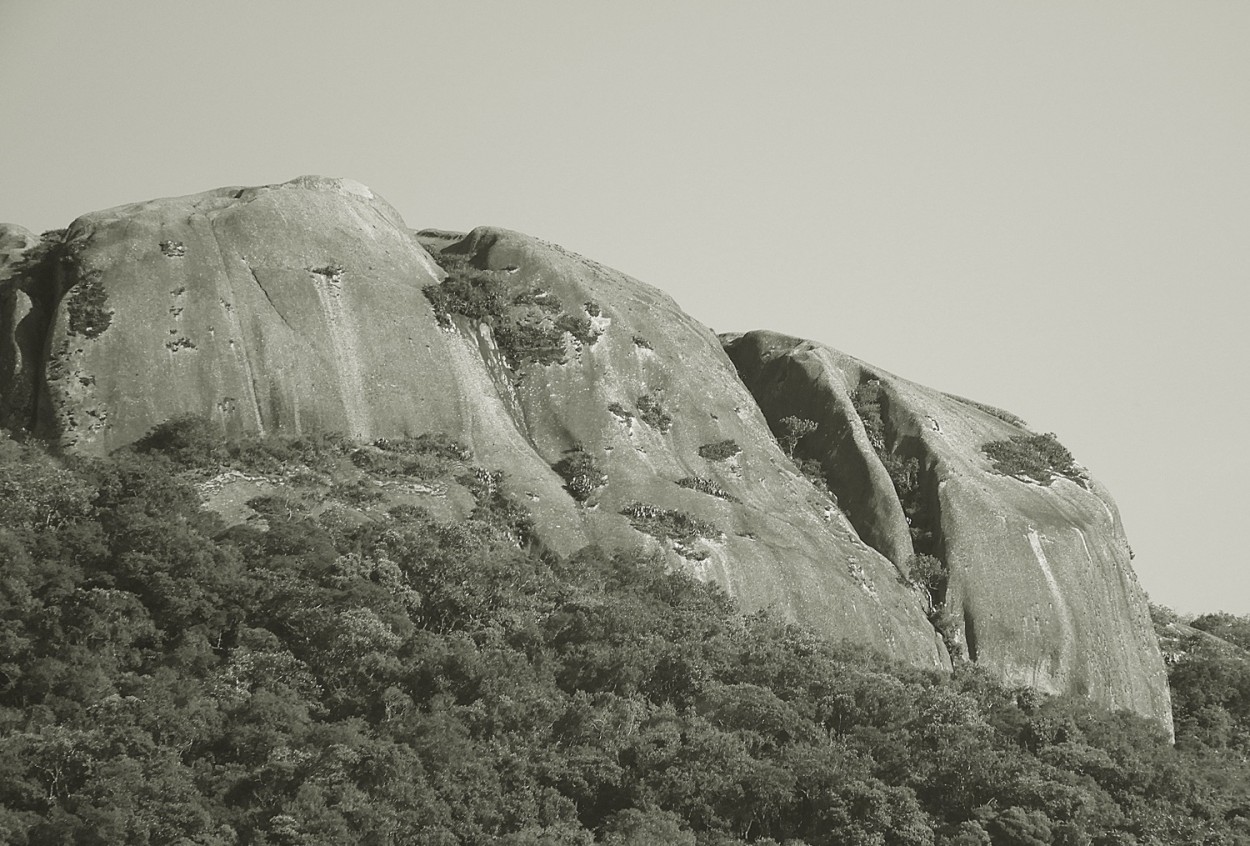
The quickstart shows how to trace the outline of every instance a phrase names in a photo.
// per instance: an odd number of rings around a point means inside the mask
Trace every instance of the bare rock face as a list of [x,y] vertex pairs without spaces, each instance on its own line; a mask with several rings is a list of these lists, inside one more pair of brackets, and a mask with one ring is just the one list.
[[937,557],[944,565],[938,620],[954,653],[962,653],[1006,681],[1050,691],[1083,694],[1107,706],[1134,710],[1170,725],[1170,704],[1166,677],[1144,597],[1129,563],[1130,554],[1115,505],[1106,491],[1079,467],[1048,482],[1001,474],[983,450],[987,444],[1033,435],[1012,415],[908,382],[822,345],[772,333],[756,332],[724,338],[729,354],[771,425],[778,429],[789,415],[814,420],[819,428],[801,443],[802,454],[821,463],[830,486],[862,538],[903,568],[917,551]]
[[106,451],[135,440],[156,422],[184,413],[205,414],[220,422],[225,432],[340,430],[367,438],[376,432],[454,426],[458,416],[450,404],[413,401],[422,394],[454,394],[455,377],[439,364],[446,359],[420,289],[440,273],[421,249],[410,242],[395,211],[363,187],[346,181],[307,179],[256,189],[224,189],[190,197],[135,204],[83,216],[72,224],[59,247],[56,311],[47,335],[46,394],[31,425],[37,432],[81,451]]
[[[389,205],[358,183],[307,176],[282,185],[227,189],[92,212],[37,245],[27,233],[9,237],[18,259],[0,285],[0,411],[5,427],[30,431],[75,452],[104,453],[133,442],[159,422],[193,413],[216,421],[224,434],[341,431],[363,439],[441,432],[463,441],[483,467],[503,470],[505,490],[531,511],[541,540],[558,553],[571,553],[592,542],[610,548],[649,549],[723,587],[748,611],[766,607],[832,635],[871,645],[919,667],[950,666],[943,646],[928,623],[920,593],[902,582],[895,564],[861,541],[827,496],[794,470],[712,332],[692,320],[661,292],[555,246],[503,230],[479,229],[462,238],[429,232],[417,238]],[[491,275],[491,302],[521,314],[527,322],[502,323],[436,295],[446,275],[429,250],[444,264]],[[532,356],[521,351],[535,332],[549,348]]]

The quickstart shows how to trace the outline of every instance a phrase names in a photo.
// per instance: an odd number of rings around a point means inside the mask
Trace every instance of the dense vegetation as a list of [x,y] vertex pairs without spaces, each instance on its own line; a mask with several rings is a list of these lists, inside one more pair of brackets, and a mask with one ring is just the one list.
[[1182,748],[1215,751],[1250,763],[1250,617],[1219,613],[1201,615],[1184,625],[1167,609],[1152,607],[1156,628],[1168,667],[1173,697],[1177,743]]
[[[1003,844],[1244,844],[1250,836],[1245,750],[1195,730],[1174,750],[1158,726],[1131,715],[1001,687],[965,662],[952,677],[907,670],[764,615],[741,617],[722,593],[653,562],[588,550],[565,560],[534,547],[524,515],[499,494],[499,475],[471,465],[461,446],[440,437],[363,445],[331,437],[221,445],[205,428],[183,422],[108,460],[54,460],[37,449],[0,440],[0,842],[16,844],[589,844]],[[285,480],[276,493],[251,500],[252,518],[231,526],[201,507],[201,490],[224,470]],[[439,478],[466,487],[476,504],[464,518],[437,520],[421,508],[363,494]],[[1202,706],[1243,722],[1249,691]]]

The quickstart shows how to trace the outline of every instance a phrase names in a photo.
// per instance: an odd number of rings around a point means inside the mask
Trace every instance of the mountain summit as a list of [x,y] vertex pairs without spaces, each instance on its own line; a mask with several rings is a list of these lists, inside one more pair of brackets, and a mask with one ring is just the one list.
[[[17,226],[0,226],[0,425],[77,453],[102,454],[133,443],[158,424],[187,414],[207,419],[225,435],[338,431],[368,442],[439,432],[464,444],[512,499],[529,510],[538,538],[552,552],[568,556],[583,547],[645,548],[723,588],[748,612],[768,608],[827,634],[865,644],[918,668],[949,669],[952,660],[977,662],[1009,682],[1079,694],[1171,723],[1166,676],[1113,501],[1052,437],[1031,432],[1010,414],[918,386],[818,344],[766,332],[718,338],[658,290],[547,242],[505,230],[483,227],[466,234],[409,229],[395,210],[366,187],[348,180],[304,177],[276,186],[224,189],[93,212],[39,239]],[[458,507],[445,490],[422,493],[441,509]]]

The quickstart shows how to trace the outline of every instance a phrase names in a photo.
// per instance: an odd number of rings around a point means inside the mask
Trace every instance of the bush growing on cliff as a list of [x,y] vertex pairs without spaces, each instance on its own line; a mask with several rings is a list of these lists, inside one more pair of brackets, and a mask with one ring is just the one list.
[[354,465],[373,474],[393,478],[405,476],[420,479],[431,479],[443,476],[471,457],[469,451],[456,440],[442,434],[424,433],[416,437],[391,439],[378,439],[368,446],[354,449],[348,456]]
[[833,496],[826,479],[822,463],[816,459],[795,459],[794,463],[801,474],[808,479],[816,489],[831,497]]
[[909,579],[911,583],[920,587],[925,590],[929,597],[931,606],[935,607],[941,604],[944,598],[948,579],[948,572],[945,564],[935,556],[924,554],[917,554],[912,556],[909,566]]
[[780,421],[781,434],[778,440],[789,457],[794,458],[794,450],[800,440],[818,429],[818,422],[795,416],[788,416]]
[[564,332],[548,320],[540,319],[504,320],[496,321],[493,325],[495,341],[508,360],[514,364],[529,362],[545,365],[563,363],[565,359]]
[[1084,480],[1070,452],[1061,444],[1053,433],[1017,436],[1005,440],[987,443],[982,448],[983,452],[994,461],[994,468],[998,473],[1009,476],[1028,477],[1046,485],[1051,483],[1055,475],[1061,475],[1080,483]]

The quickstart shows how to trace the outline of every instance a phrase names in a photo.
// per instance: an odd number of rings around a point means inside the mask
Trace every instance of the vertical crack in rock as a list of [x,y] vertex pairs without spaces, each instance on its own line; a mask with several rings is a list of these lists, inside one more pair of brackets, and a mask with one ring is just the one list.
[[274,312],[282,321],[284,325],[294,333],[297,332],[290,323],[283,311],[278,307],[254,268],[244,259],[243,261],[256,285],[272,308]]
[[243,386],[247,396],[248,406],[253,413],[258,435],[262,437],[266,436],[266,422],[261,410],[258,397],[259,389],[256,373],[251,361],[249,345],[237,307],[237,292],[226,260],[224,251],[212,220],[204,215],[193,215],[190,222],[194,226],[197,221],[202,221],[216,249],[222,276],[228,291],[229,301],[223,304],[230,330],[229,336],[232,340],[231,351],[238,361],[244,375]]

